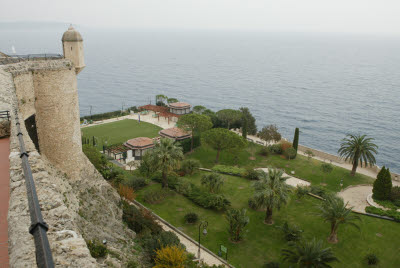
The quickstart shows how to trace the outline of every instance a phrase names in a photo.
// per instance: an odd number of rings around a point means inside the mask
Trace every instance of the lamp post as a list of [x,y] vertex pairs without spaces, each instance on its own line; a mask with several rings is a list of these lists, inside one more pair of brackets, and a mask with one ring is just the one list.
[[341,191],[343,191],[343,177],[340,182]]
[[207,235],[207,231],[208,223],[207,221],[202,221],[199,225],[199,243],[198,254],[198,258],[200,261],[200,257],[201,241],[200,243],[201,239],[201,228],[203,228],[203,232],[202,232],[204,236]]

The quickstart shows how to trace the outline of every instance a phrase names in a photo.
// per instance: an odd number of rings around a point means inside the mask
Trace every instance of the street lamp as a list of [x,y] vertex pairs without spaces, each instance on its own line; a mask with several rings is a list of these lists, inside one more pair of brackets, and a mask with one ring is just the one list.
[[343,191],[343,177],[340,182],[341,191]]
[[201,228],[203,228],[203,232],[202,232],[205,237],[207,235],[207,231],[208,223],[207,221],[202,221],[199,225],[199,241],[198,256],[199,262],[200,260],[200,255],[201,241],[200,243],[201,239]]

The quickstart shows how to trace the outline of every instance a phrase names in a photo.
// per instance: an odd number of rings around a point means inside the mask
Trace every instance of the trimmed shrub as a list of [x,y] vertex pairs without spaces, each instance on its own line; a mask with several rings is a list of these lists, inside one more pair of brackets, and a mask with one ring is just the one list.
[[199,217],[198,216],[196,213],[190,212],[192,213],[187,213],[184,217],[186,223],[188,223],[192,224],[197,222]]
[[225,174],[239,176],[244,176],[246,173],[246,169],[232,166],[220,165],[216,165],[211,169],[214,171]]
[[192,186],[192,190],[190,192],[187,197],[195,203],[205,208],[210,208],[219,210],[223,210],[230,206],[230,201],[226,199],[223,195],[218,194],[214,194],[203,191],[197,187]]
[[297,153],[295,149],[292,147],[288,147],[290,148],[287,148],[284,152],[285,157],[290,160],[290,159],[294,159],[295,158]]
[[286,220],[282,226],[277,226],[277,228],[281,229],[284,235],[285,240],[288,241],[299,241],[302,237],[303,230],[301,230],[298,226],[294,225],[289,225],[287,221]]
[[325,198],[329,195],[328,194],[327,190],[319,186],[311,185],[310,190],[311,193],[315,195],[319,196],[323,198]]
[[275,144],[268,146],[269,153],[270,152],[274,154],[280,154],[278,155],[282,154],[283,150],[282,152],[282,148],[280,144]]
[[180,242],[179,238],[172,232],[167,232],[163,231],[159,233],[151,236],[149,236],[143,239],[143,246],[146,252],[150,257],[153,260],[156,255],[157,250],[167,246],[178,246],[184,248],[185,248]]
[[400,222],[400,212],[398,212],[395,210],[385,210],[371,206],[367,206],[365,209],[366,212],[372,214],[374,214],[382,216],[386,216],[394,219],[395,221]]
[[259,150],[259,154],[263,156],[268,156],[270,152],[269,147],[264,146]]
[[379,264],[379,258],[374,253],[371,253],[367,254],[364,258],[365,262],[366,260],[367,265],[369,265],[374,266]]
[[392,185],[391,175],[390,174],[389,169],[386,169],[384,165],[379,173],[378,172],[377,178],[374,182],[373,187],[373,196],[375,199],[382,200],[386,200],[390,199],[391,195]]
[[181,169],[187,174],[192,175],[197,169],[201,167],[200,162],[198,160],[194,159],[187,159],[183,161],[182,161],[181,165]]
[[91,255],[94,258],[98,258],[105,257],[108,253],[107,247],[104,244],[97,240],[90,240],[86,242]]
[[144,200],[146,203],[153,204],[159,203],[163,201],[169,194],[168,190],[166,189],[152,189],[145,193]]
[[390,196],[390,200],[394,202],[397,200],[398,201],[400,201],[400,186],[395,186],[393,187],[392,187]]
[[310,192],[310,187],[304,186],[299,185],[296,189],[295,192],[297,198],[300,199],[301,199]]
[[250,180],[259,180],[260,175],[260,171],[261,172],[263,171],[253,169],[251,168],[250,168],[246,170],[245,177]]
[[[115,111],[109,112],[97,114],[86,116],[81,117],[80,120],[83,121],[84,119],[91,120],[95,120],[93,121],[99,120],[103,120],[121,116],[129,115],[129,112],[125,111],[124,110],[121,114],[121,110],[117,110]],[[129,109],[136,110],[136,107],[132,107]]]
[[161,226],[156,222],[154,217],[149,211],[142,209],[138,209],[134,206],[124,201],[123,202],[123,221],[127,223],[127,226],[138,234],[145,233],[159,234],[162,230]]

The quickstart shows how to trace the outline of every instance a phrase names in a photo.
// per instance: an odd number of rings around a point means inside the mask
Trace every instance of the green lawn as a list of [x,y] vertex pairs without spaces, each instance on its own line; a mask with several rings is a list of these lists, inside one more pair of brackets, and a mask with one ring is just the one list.
[[[355,177],[350,176],[350,171],[341,167],[333,166],[333,171],[326,175],[321,169],[321,163],[323,162],[314,159],[308,160],[306,156],[299,155],[293,160],[288,160],[280,155],[270,155],[267,157],[261,156],[257,153],[260,148],[260,145],[250,143],[246,149],[239,153],[237,159],[235,159],[234,154],[229,152],[221,152],[219,164],[227,165],[237,165],[245,168],[250,167],[254,168],[259,167],[272,167],[284,169],[289,175],[291,171],[296,171],[294,176],[308,181],[315,185],[317,185],[336,192],[340,191],[340,180],[343,179],[343,188],[344,188],[350,185],[367,184],[372,184],[373,179],[367,176],[357,173]],[[204,168],[212,168],[215,164],[216,151],[210,148],[203,146],[200,147],[196,148],[194,152],[186,157],[191,158],[198,159]]]
[[[153,184],[139,191],[137,199],[176,227],[181,227],[183,231],[196,240],[198,239],[198,226],[185,223],[183,218],[186,213],[191,212],[197,213],[201,219],[209,222],[208,235],[202,238],[202,243],[217,254],[220,243],[228,247],[228,260],[237,267],[261,267],[267,261],[280,261],[280,250],[285,247],[286,243],[280,230],[275,227],[282,224],[285,220],[302,228],[306,239],[317,238],[325,241],[329,233],[329,224],[324,223],[322,219],[315,215],[317,211],[316,207],[321,201],[308,196],[298,202],[293,195],[287,206],[274,213],[275,224],[271,226],[263,225],[264,212],[250,210],[247,205],[247,201],[253,192],[250,181],[243,178],[228,176],[224,176],[226,180],[221,192],[231,201],[234,208],[247,208],[250,221],[243,241],[239,244],[229,243],[227,230],[228,226],[223,212],[205,209],[198,206],[183,196],[174,192],[159,204],[147,204],[143,202],[143,197],[149,189],[160,188],[160,184]],[[371,251],[378,255],[381,261],[380,267],[400,267],[400,225],[397,223],[365,216],[361,216],[360,230],[347,226],[341,226],[339,230],[339,244],[331,245],[325,242],[325,246],[330,246],[341,262],[333,265],[335,267],[363,267],[362,258]],[[184,179],[199,185],[202,172]]]
[[137,120],[125,119],[124,120],[108,123],[100,125],[82,128],[82,133],[84,137],[91,138],[94,136],[97,138],[98,142],[97,148],[102,151],[102,145],[106,140],[108,145],[119,143],[122,143],[130,139],[138,137],[147,137],[152,138],[158,136],[158,132],[162,129],[155,125],[145,122],[140,122],[140,124]]

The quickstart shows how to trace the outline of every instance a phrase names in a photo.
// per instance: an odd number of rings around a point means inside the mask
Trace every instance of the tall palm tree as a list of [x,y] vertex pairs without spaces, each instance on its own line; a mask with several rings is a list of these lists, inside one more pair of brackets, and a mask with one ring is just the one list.
[[168,188],[168,179],[167,177],[169,172],[179,166],[180,162],[183,158],[183,153],[181,147],[176,145],[172,139],[162,138],[158,144],[154,148],[151,152],[151,155],[154,161],[155,167],[158,170],[162,172],[162,184],[163,188]]
[[266,208],[266,214],[265,218],[264,223],[269,224],[273,224],[272,213],[273,215],[273,209],[276,208],[280,209],[281,206],[287,203],[289,196],[290,188],[285,182],[288,177],[283,177],[283,171],[275,169],[268,169],[268,175],[264,172],[260,172],[260,179],[254,183],[255,192],[254,197],[255,204],[259,207]]
[[359,163],[362,168],[363,162],[365,166],[369,164],[372,166],[376,161],[374,156],[377,152],[378,146],[372,142],[375,139],[371,138],[367,138],[366,135],[354,135],[348,134],[342,141],[340,149],[338,150],[339,156],[346,160],[344,161],[351,160],[353,165],[351,175],[354,176]]
[[329,222],[331,226],[330,230],[330,234],[328,238],[328,242],[333,243],[338,243],[337,232],[339,226],[344,224],[348,224],[354,227],[359,228],[354,222],[356,220],[360,220],[359,216],[352,213],[352,208],[346,208],[348,203],[345,204],[342,198],[334,196],[328,196],[326,200],[322,204],[322,205],[318,207],[319,211],[318,215],[322,217],[325,222]]
[[298,265],[298,267],[304,268],[309,267],[315,268],[319,267],[324,268],[332,267],[328,264],[338,260],[334,255],[331,248],[323,248],[323,244],[321,240],[317,241],[314,237],[314,239],[308,242],[290,243],[291,249],[283,249],[282,252],[283,260]]

